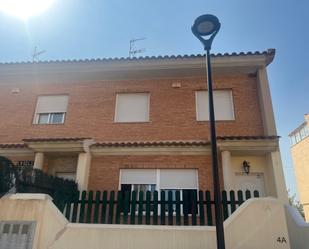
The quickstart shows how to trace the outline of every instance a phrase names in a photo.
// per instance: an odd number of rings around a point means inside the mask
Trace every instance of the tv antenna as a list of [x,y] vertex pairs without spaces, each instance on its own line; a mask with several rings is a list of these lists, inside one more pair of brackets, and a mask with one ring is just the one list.
[[34,51],[32,55],[32,62],[38,62],[39,60],[39,56],[42,54],[48,52],[45,50],[38,51],[37,46],[35,46]]
[[135,57],[136,54],[140,53],[144,53],[146,49],[145,48],[139,49],[137,49],[135,45],[136,45],[136,42],[140,41],[145,40],[148,38],[144,37],[142,38],[131,39],[129,43],[130,44],[129,49],[129,58],[131,58]]

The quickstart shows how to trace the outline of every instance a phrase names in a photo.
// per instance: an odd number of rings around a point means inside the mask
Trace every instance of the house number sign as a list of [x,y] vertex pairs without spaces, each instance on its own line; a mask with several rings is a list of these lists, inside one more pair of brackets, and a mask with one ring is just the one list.
[[279,237],[277,238],[277,242],[281,244],[287,244],[287,241],[285,237],[283,236],[284,237]]

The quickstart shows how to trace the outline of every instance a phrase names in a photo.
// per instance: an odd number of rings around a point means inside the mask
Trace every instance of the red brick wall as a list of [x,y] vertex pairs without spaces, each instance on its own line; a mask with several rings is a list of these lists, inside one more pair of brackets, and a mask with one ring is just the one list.
[[[98,141],[114,140],[163,140],[208,139],[208,122],[197,122],[195,107],[195,90],[205,89],[205,79],[197,77],[163,79],[108,81],[85,83],[64,84],[56,83],[52,84],[44,83],[31,84],[27,83],[13,83],[7,84],[1,81],[0,92],[0,111],[1,115],[0,130],[0,143],[19,142],[24,138],[39,137],[91,137]],[[217,122],[217,135],[263,135],[263,129],[258,101],[256,79],[243,75],[229,75],[225,76],[215,76],[214,89],[232,89],[236,121]],[[115,99],[117,92],[150,92],[150,122],[146,123],[126,124],[120,124],[114,123]],[[64,125],[32,125],[37,96],[41,94],[69,94],[69,104],[66,119]],[[171,87],[172,82],[181,82],[182,87],[177,89]],[[11,93],[11,88],[20,88],[20,93],[16,94]]]
[[[212,179],[211,156],[100,156],[92,157],[88,186],[88,190],[118,190],[119,184],[119,175],[120,169],[135,168],[152,168],[157,169],[162,168],[181,169],[185,168],[190,169],[198,169],[199,187],[203,190],[208,190],[212,191]],[[220,176],[222,180],[221,166],[220,168]]]

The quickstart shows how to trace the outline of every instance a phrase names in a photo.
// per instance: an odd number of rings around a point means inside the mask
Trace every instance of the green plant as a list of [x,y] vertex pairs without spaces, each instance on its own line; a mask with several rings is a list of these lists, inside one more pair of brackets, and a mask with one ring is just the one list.
[[296,199],[296,194],[290,195],[290,191],[288,191],[289,195],[289,204],[297,209],[303,218],[305,218],[305,217],[302,204]]
[[10,160],[4,157],[0,156],[0,197],[1,197],[7,193],[13,186],[14,188],[14,182],[15,176],[14,178],[13,164]]

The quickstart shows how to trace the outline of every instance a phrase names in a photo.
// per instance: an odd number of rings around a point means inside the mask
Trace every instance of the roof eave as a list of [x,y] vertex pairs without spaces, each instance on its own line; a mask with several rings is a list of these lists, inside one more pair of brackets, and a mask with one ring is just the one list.
[[[32,63],[16,63],[0,64],[0,73],[5,75],[38,74],[66,73],[81,72],[110,72],[152,70],[164,70],[187,69],[198,69],[205,68],[205,59],[203,55],[198,55],[198,56],[168,57],[147,58],[130,60],[126,59],[95,60],[75,61],[63,61]],[[217,70],[232,68],[257,68],[265,67],[273,61],[275,54],[275,49],[270,49],[262,53],[247,53],[220,55],[212,55],[212,67]]]

